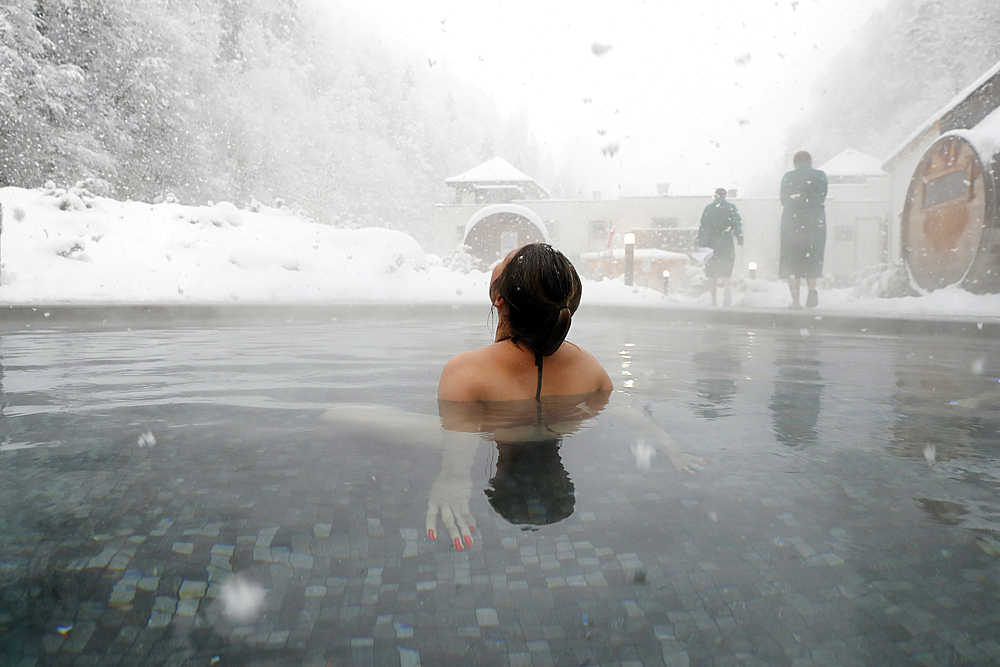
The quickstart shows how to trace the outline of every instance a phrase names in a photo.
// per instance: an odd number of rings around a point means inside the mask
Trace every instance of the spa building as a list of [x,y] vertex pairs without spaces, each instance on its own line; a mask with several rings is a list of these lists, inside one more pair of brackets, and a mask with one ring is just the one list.
[[[636,269],[639,275],[660,276],[662,271],[686,264],[696,238],[702,210],[712,199],[709,187],[705,196],[652,195],[590,200],[553,198],[536,180],[497,157],[444,181],[455,191],[453,202],[435,206],[433,252],[444,255],[465,243],[473,255],[490,262],[523,243],[545,240],[557,246],[594,279],[620,273],[626,232],[636,234]],[[878,159],[849,149],[820,166],[831,180],[827,202],[828,232],[825,272],[839,282],[848,283],[853,275],[887,261],[890,208],[890,179]],[[746,271],[750,261],[756,262],[760,278],[777,275],[779,226],[782,208],[778,198],[742,198],[733,190],[728,196],[742,214],[745,245],[737,250],[737,273]]]

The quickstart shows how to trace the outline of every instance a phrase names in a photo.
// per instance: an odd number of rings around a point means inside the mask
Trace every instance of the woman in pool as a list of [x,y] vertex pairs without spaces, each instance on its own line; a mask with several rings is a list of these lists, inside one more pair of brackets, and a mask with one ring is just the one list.
[[445,366],[439,382],[438,398],[444,401],[508,401],[534,398],[538,402],[543,396],[588,394],[600,391],[609,392],[614,388],[607,373],[590,353],[565,340],[581,298],[582,286],[576,270],[564,255],[547,244],[533,243],[514,250],[493,270],[490,286],[490,297],[499,317],[494,344],[455,356]]
[[[609,375],[591,354],[565,339],[581,299],[582,285],[575,268],[562,253],[547,244],[533,243],[514,250],[494,268],[488,293],[498,316],[494,344],[454,356],[443,369],[438,388],[439,412],[446,433],[479,433],[496,443],[498,454],[496,473],[486,494],[493,508],[512,524],[551,524],[572,514],[575,490],[561,463],[558,452],[562,437],[576,431],[582,422],[596,415],[605,405],[613,386]],[[432,489],[426,523],[428,537],[433,540],[439,511],[457,549],[471,546],[476,523],[468,508],[472,480],[468,474],[472,451],[451,436],[451,447],[446,442],[442,473]]]
[[[565,339],[581,299],[582,285],[575,268],[564,255],[547,244],[534,243],[516,249],[494,268],[488,293],[499,317],[494,344],[454,356],[444,367],[438,387],[439,412],[445,433],[478,433],[497,444],[498,457],[495,474],[486,493],[493,508],[511,523],[540,525],[558,522],[573,513],[574,488],[561,464],[558,452],[563,437],[574,433],[606,407],[614,386],[607,372],[591,354]],[[441,475],[432,489],[426,521],[428,538],[434,540],[438,512],[458,549],[471,546],[475,523],[468,506],[471,490],[470,466],[472,450],[451,436],[453,445],[446,443]],[[667,434],[636,410],[614,405],[610,411],[618,421],[645,431],[667,452],[676,468],[689,471],[703,463],[681,452]]]
[[509,522],[520,525],[545,525],[566,519],[573,511],[575,489],[558,456],[562,439],[592,424],[596,416],[604,411],[610,424],[645,433],[655,446],[647,446],[642,439],[631,446],[639,468],[649,468],[649,458],[658,450],[667,455],[677,470],[692,472],[705,463],[682,452],[669,435],[640,412],[620,402],[608,405],[613,386],[607,373],[591,354],[565,339],[582,294],[581,280],[567,257],[547,244],[529,244],[513,251],[493,270],[488,295],[498,314],[497,331],[492,345],[456,355],[444,366],[438,388],[439,419],[375,406],[344,405],[327,410],[323,418],[346,428],[357,428],[364,436],[399,440],[442,449],[442,470],[429,493],[426,527],[428,538],[435,541],[439,514],[457,550],[472,547],[475,521],[468,506],[472,496],[472,460],[482,439],[496,444],[496,471],[485,493],[492,507]]

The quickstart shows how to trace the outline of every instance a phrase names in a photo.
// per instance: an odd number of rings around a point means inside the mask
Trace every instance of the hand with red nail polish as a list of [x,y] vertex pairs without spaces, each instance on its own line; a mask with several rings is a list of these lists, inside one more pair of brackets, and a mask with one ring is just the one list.
[[433,541],[439,513],[457,551],[461,551],[473,546],[472,533],[475,529],[475,521],[469,510],[469,501],[471,497],[471,476],[456,474],[450,471],[443,471],[432,487],[429,499],[425,525],[429,538]]

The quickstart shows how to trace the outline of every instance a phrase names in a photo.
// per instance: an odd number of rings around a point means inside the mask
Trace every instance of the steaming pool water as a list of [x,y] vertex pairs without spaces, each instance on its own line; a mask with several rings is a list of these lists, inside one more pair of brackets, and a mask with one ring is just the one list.
[[429,541],[423,529],[429,491],[441,471],[442,453],[401,440],[360,436],[319,418],[331,404],[366,404],[435,416],[437,375],[451,354],[490,342],[486,315],[205,327],[17,329],[0,335],[0,664],[105,665],[442,665],[991,664],[1000,659],[1000,368],[993,341],[972,338],[831,333],[783,328],[589,318],[582,310],[569,337],[597,355],[617,384],[612,402],[628,403],[672,435],[681,450],[706,461],[705,469],[689,474],[641,448],[637,434],[601,416],[562,443],[557,456],[574,489],[570,516],[547,526],[514,525],[496,513],[485,494],[497,464],[496,446],[483,440],[472,458],[471,512],[479,524],[472,547],[458,552],[446,537]]

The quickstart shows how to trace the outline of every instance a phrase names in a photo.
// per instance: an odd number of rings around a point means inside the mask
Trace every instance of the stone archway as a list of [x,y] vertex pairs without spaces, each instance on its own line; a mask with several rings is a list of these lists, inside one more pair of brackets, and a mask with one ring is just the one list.
[[470,254],[486,264],[490,264],[498,260],[511,250],[524,244],[536,242],[550,242],[548,232],[540,216],[529,208],[514,204],[499,204],[482,208],[467,222],[464,239],[464,244],[470,248]]

